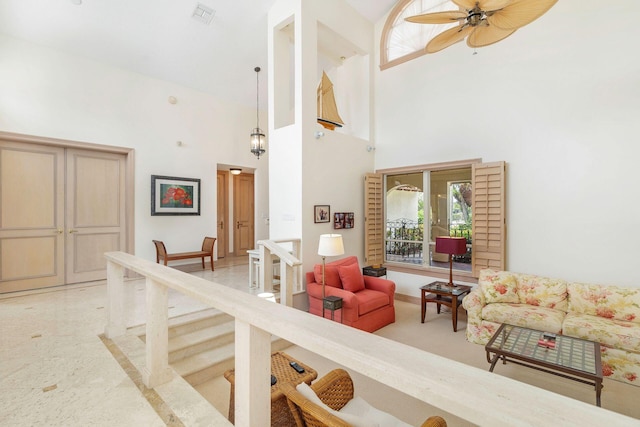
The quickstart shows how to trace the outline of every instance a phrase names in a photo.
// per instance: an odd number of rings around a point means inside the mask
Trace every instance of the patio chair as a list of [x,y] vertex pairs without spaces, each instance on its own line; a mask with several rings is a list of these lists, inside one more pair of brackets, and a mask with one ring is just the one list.
[[[286,397],[290,409],[296,422],[296,427],[349,427],[353,426],[346,420],[354,416],[341,415],[344,420],[333,413],[341,409],[354,398],[354,388],[352,379],[344,369],[335,369],[312,384],[310,388],[320,400],[318,401],[312,396],[307,396],[290,383],[284,383],[280,385],[280,389]],[[446,421],[441,416],[430,416],[420,427],[447,427]],[[375,411],[380,413],[387,417],[391,416],[374,408]]]

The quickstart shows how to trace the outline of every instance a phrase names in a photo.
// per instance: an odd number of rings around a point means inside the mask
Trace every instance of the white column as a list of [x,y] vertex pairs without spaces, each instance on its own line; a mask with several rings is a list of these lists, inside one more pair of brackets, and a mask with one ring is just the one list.
[[267,427],[271,425],[270,375],[271,367],[271,334],[247,323],[236,319],[235,324],[235,406],[234,410],[236,427]]
[[115,337],[122,336],[126,333],[124,306],[124,267],[107,259],[107,324],[105,328],[105,336],[110,339]]
[[142,374],[144,383],[149,389],[170,381],[173,375],[168,363],[168,288],[147,277],[146,282],[146,340],[145,355],[146,365],[143,370]]

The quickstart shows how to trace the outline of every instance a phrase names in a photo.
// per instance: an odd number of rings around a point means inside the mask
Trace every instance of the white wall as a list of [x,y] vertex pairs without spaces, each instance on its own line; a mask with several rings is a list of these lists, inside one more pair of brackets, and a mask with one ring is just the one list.
[[[268,212],[268,157],[257,160],[249,151],[249,135],[255,124],[255,109],[221,102],[214,97],[185,87],[111,67],[25,42],[0,35],[0,130],[4,131],[115,146],[135,148],[135,254],[146,259],[156,259],[151,239],[163,239],[171,251],[192,250],[200,246],[204,235],[216,235],[216,169],[218,163],[255,168],[256,196],[256,218]],[[202,190],[201,216],[150,216],[150,178],[151,174],[200,178]],[[264,220],[257,220],[256,239],[268,237],[268,226]],[[175,96],[178,101],[174,106],[168,102],[168,96]],[[179,148],[176,141],[183,141]]]
[[[507,164],[507,268],[514,271],[540,274],[575,281],[640,286],[635,269],[640,253],[640,200],[637,196],[638,177],[637,168],[640,151],[637,124],[640,117],[640,59],[635,52],[638,32],[635,20],[640,13],[640,2],[612,1],[604,7],[594,2],[564,0],[556,4],[546,15],[495,45],[479,49],[477,55],[463,43],[375,74],[376,169],[481,157],[486,162],[505,160]],[[383,20],[376,25],[376,39],[380,39]]]
[[[373,26],[352,9],[346,10],[343,0],[328,0],[320,3],[297,0],[282,0],[275,2],[269,13],[269,28],[278,28],[283,21],[289,22],[292,15],[296,30],[293,51],[294,77],[277,75],[291,70],[277,67],[279,61],[290,61],[289,52],[278,46],[279,38],[269,34],[270,111],[274,112],[281,108],[276,103],[278,91],[287,93],[292,80],[295,90],[294,123],[276,128],[276,115],[271,113],[270,131],[272,146],[270,161],[270,199],[271,221],[270,233],[273,238],[302,238],[303,271],[309,271],[322,260],[317,254],[319,235],[334,232],[343,234],[346,255],[357,255],[363,261],[363,185],[364,174],[373,170],[374,156],[365,149],[369,142],[361,137],[370,135],[371,124],[368,100],[370,83],[373,31]],[[345,108],[344,120],[353,119],[357,124],[346,123],[344,128],[338,131],[325,130],[317,122],[316,89],[319,81],[318,68],[319,61],[318,36],[318,22],[329,28],[343,39],[355,45],[362,54],[362,58],[354,58],[326,72],[334,78],[334,89],[341,92],[337,108]],[[347,230],[333,230],[333,223],[314,224],[313,205],[330,205],[332,212],[354,212],[355,228]],[[324,137],[316,140],[314,132],[324,130]],[[355,85],[343,84],[350,81],[358,81]]]

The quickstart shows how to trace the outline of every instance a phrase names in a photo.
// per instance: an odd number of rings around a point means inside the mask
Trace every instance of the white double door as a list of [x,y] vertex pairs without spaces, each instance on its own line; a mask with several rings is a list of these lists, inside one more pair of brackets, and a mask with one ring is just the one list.
[[7,141],[0,141],[0,293],[10,292],[104,279],[106,275],[104,252],[126,250],[125,188],[125,156],[120,154]]

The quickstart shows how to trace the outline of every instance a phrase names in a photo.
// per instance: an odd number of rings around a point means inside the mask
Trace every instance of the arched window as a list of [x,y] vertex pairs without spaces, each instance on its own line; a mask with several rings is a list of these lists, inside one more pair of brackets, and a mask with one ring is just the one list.
[[457,25],[457,23],[436,25],[426,25],[407,22],[405,18],[414,15],[444,11],[457,10],[459,6],[448,0],[400,0],[390,13],[383,29],[381,39],[380,68],[383,70],[426,54],[424,49],[427,43],[435,36],[447,29]]

